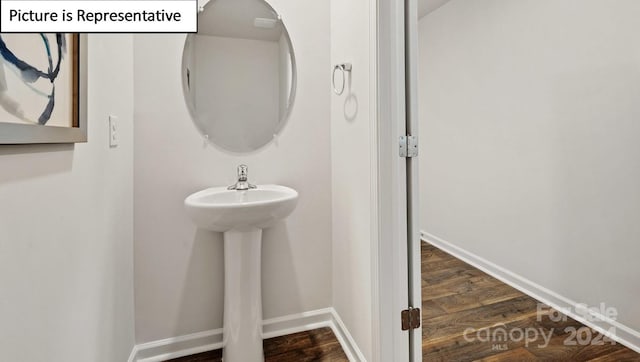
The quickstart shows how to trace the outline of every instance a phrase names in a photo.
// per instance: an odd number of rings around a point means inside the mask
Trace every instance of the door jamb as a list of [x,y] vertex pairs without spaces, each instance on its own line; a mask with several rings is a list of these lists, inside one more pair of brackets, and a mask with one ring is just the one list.
[[373,177],[374,186],[372,200],[377,210],[372,217],[373,232],[372,273],[374,281],[373,286],[373,318],[372,333],[374,350],[373,361],[408,361],[421,362],[421,356],[417,361],[410,356],[409,332],[401,330],[401,311],[409,306],[408,220],[407,193],[407,161],[399,156],[398,147],[399,137],[406,135],[405,40],[405,0],[376,0],[376,10],[371,12],[370,29],[372,47],[372,71],[371,78],[374,91],[372,102],[375,106],[376,127],[371,137],[375,148],[372,152]]

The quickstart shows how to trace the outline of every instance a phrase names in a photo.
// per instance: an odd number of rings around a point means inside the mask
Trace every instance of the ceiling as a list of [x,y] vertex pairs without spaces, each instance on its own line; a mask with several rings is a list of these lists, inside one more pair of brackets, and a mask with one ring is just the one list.
[[[263,0],[199,0],[199,5],[204,7],[205,11],[200,13],[198,19],[199,35],[212,35],[239,38],[273,41],[278,41],[283,30],[282,23],[279,21],[274,29],[270,29],[256,28],[253,23],[255,18],[265,18],[276,19],[277,15],[269,8]],[[450,0],[418,0],[418,7],[419,19],[439,8]]]
[[419,18],[421,18],[442,6],[442,5],[451,0],[418,0],[418,8]]

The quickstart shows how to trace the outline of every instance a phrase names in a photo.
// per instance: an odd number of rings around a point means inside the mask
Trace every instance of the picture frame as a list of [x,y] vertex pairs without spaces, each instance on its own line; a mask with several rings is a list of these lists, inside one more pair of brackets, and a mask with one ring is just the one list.
[[[19,104],[23,95],[26,104],[19,105],[23,108],[35,108],[36,116],[25,116],[21,118],[15,114],[21,115],[27,112],[17,113],[15,109],[0,102],[0,145],[80,143],[87,142],[87,70],[86,35],[71,33],[27,34],[0,34],[3,39],[20,36],[40,37],[45,47],[23,47],[21,54],[13,54],[4,41],[0,42],[0,92],[7,91],[9,81],[3,78],[13,77],[13,84],[19,83],[19,75],[29,80],[24,82],[27,90],[12,95],[11,102]],[[48,56],[48,68],[32,66],[24,60],[31,55],[31,49],[42,58],[42,49],[45,49]],[[29,83],[39,76],[39,85],[42,89],[42,80],[50,82],[51,87],[43,90]],[[45,105],[34,105],[28,100],[44,98]],[[14,44],[27,44],[23,41],[14,40]],[[60,41],[59,34],[63,36],[66,41]],[[63,81],[57,83],[59,74]],[[57,44],[57,51],[53,48]],[[39,117],[36,115],[43,112]],[[33,91],[30,95],[29,90]]]

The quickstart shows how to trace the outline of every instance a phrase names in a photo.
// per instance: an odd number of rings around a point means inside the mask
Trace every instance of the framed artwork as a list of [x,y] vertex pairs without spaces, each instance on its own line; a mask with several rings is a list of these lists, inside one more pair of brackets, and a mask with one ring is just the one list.
[[86,40],[78,34],[66,33],[42,33],[24,34],[0,33],[0,144],[72,143],[87,142],[86,95]]

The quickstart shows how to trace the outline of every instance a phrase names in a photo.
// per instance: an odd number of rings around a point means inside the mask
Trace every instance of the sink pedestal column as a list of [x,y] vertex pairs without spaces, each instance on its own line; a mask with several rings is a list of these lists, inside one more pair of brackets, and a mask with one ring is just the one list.
[[264,362],[262,332],[261,261],[262,229],[252,229],[248,231],[240,231],[232,230],[224,233],[224,242],[225,284],[224,295],[223,362]]

